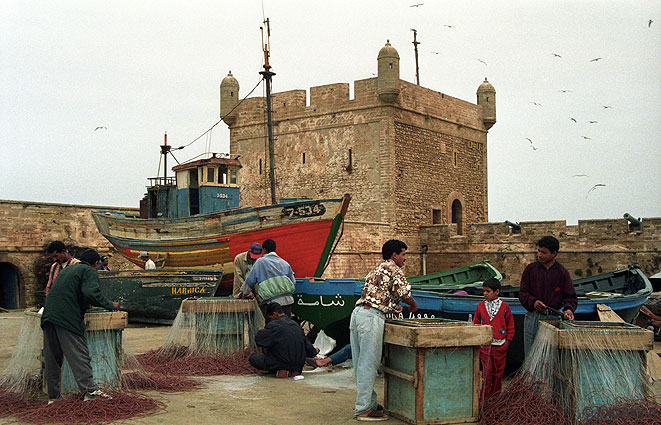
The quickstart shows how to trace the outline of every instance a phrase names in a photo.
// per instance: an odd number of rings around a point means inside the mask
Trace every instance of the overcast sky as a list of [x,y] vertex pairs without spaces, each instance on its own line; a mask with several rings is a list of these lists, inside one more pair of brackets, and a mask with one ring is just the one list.
[[[156,176],[164,131],[173,146],[185,145],[209,129],[219,118],[219,84],[230,69],[241,85],[241,98],[259,82],[262,60],[260,27],[265,16],[270,18],[274,92],[340,82],[370,78],[376,74],[378,52],[388,38],[400,55],[400,79],[416,82],[411,28],[418,30],[421,85],[475,103],[477,86],[487,77],[497,91],[497,122],[488,133],[489,221],[565,220],[570,224],[589,218],[617,218],[628,212],[637,217],[661,217],[661,1],[568,0],[506,1],[273,1],[63,1],[1,0],[0,5],[0,144],[2,151],[0,199],[136,207],[145,190],[148,177]],[[223,122],[194,144],[175,153],[180,162],[207,151],[228,152],[229,131]],[[264,94],[260,86],[252,96]]]

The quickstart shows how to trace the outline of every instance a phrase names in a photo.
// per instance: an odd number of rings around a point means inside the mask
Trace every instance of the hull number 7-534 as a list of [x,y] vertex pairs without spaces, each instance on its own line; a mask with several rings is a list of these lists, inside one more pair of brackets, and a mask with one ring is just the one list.
[[320,216],[325,214],[326,210],[325,206],[323,204],[315,203],[316,204],[299,205],[283,207],[282,214],[290,218],[307,217]]

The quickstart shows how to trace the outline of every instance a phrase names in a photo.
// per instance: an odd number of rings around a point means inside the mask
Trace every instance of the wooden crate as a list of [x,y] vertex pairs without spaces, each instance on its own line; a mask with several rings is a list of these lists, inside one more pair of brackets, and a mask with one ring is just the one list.
[[[557,351],[557,365],[548,365],[555,368],[553,387],[568,417],[580,420],[584,407],[607,405],[616,397],[626,399],[635,398],[640,395],[649,396],[648,378],[646,374],[646,352],[653,349],[653,332],[622,322],[552,321],[540,321],[539,330],[552,335],[550,342]],[[609,366],[609,370],[617,367],[627,372],[626,377],[634,384],[636,391],[631,391],[624,386],[609,385],[601,374],[603,359],[608,353],[613,354],[612,358],[621,364]]]
[[479,421],[479,393],[480,385],[479,362],[479,347],[492,341],[493,330],[490,326],[478,325],[443,319],[418,319],[416,320],[387,320],[385,326],[385,354],[383,370],[385,377],[384,407],[389,414],[412,424],[456,424]]
[[194,338],[193,349],[213,350],[228,353],[249,348],[253,344],[255,334],[254,323],[256,309],[254,300],[237,299],[230,297],[207,297],[209,298],[187,299],[182,302],[181,310],[183,314],[187,314],[191,316],[188,321],[191,325]]

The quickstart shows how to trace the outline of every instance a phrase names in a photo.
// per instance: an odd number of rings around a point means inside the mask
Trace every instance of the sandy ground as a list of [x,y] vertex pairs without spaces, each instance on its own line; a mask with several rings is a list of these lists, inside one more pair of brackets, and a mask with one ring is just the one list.
[[[166,412],[139,419],[116,422],[122,424],[208,424],[229,423],[238,425],[269,424],[336,424],[359,423],[352,417],[355,400],[355,385],[352,369],[335,369],[331,371],[305,372],[303,380],[283,379],[253,375],[236,377],[221,376],[202,379],[205,385],[201,388],[183,393],[171,394],[152,392],[144,392],[163,401],[167,404]],[[167,336],[170,326],[131,326],[124,331],[125,343],[124,348],[138,354],[161,347]],[[21,327],[24,314],[19,312],[0,313],[0,370],[4,371],[8,364]],[[376,387],[380,404],[383,399],[383,378],[379,376]],[[380,423],[401,425],[402,421],[393,418]],[[0,424],[9,423],[7,419],[0,419]]]
[[[166,412],[139,419],[116,422],[122,424],[171,424],[175,423],[198,424],[230,423],[239,425],[266,424],[345,424],[358,423],[353,417],[353,408],[355,400],[355,385],[352,369],[336,369],[304,372],[304,380],[278,379],[254,375],[237,377],[223,376],[204,378],[204,387],[189,392],[174,394],[147,392],[150,396],[158,398],[166,403]],[[161,347],[168,333],[169,326],[131,326],[124,331],[125,349],[138,354]],[[20,312],[0,313],[0,370],[4,371],[9,361],[21,327],[24,315]],[[383,377],[378,377],[376,386],[379,402],[383,404]],[[661,380],[654,385],[657,401],[661,402]],[[383,424],[402,424],[400,420],[391,418]],[[661,352],[661,342],[655,342],[655,351]],[[8,423],[8,419],[0,420],[0,424]]]

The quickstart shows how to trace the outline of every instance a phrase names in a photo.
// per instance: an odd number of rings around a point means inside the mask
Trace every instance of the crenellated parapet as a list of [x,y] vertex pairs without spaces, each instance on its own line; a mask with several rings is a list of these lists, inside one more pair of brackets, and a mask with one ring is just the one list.
[[467,225],[462,236],[457,233],[456,224],[424,225],[419,227],[421,246],[427,246],[429,258],[428,263],[433,266],[430,272],[442,270],[481,261],[486,259],[502,272],[510,276],[506,283],[517,284],[524,266],[535,260],[535,244],[542,236],[549,235],[556,237],[560,242],[558,261],[567,267],[574,279],[624,268],[631,262],[638,262],[647,275],[658,272],[661,261],[661,217],[642,218],[641,226],[633,226],[624,218],[579,220],[577,225],[567,225],[565,220],[520,222],[520,230],[503,222],[476,223]]

